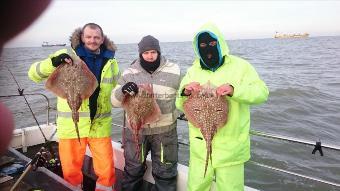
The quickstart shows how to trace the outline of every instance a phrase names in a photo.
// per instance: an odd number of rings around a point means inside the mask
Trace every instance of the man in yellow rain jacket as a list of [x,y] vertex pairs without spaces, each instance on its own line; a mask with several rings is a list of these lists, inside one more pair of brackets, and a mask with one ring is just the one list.
[[176,103],[177,108],[183,111],[183,104],[192,91],[198,89],[209,81],[213,86],[217,87],[216,91],[218,95],[227,95],[225,100],[229,106],[228,120],[225,126],[218,129],[212,141],[212,159],[209,161],[206,176],[204,177],[206,154],[206,144],[201,133],[199,128],[194,127],[190,122],[189,125],[190,153],[188,185],[188,190],[209,191],[214,175],[216,179],[217,191],[239,191],[244,190],[244,163],[250,159],[250,140],[249,136],[250,120],[250,115],[249,106],[255,104],[259,104],[267,100],[269,93],[267,86],[259,77],[254,68],[246,61],[238,57],[229,54],[228,46],[219,30],[212,23],[206,23],[195,36],[193,40],[193,45],[196,56],[192,66],[188,70],[182,81],[178,92],[180,96],[177,98]]
[[45,79],[62,63],[70,63],[72,60],[69,54],[74,52],[83,60],[94,75],[95,75],[99,85],[90,98],[83,101],[79,111],[79,122],[78,122],[81,144],[77,141],[77,136],[72,118],[72,113],[68,105],[66,100],[58,97],[57,108],[58,112],[57,125],[57,133],[59,140],[59,152],[64,178],[73,185],[77,186],[81,186],[83,176],[81,170],[85,154],[86,146],[88,145],[92,154],[95,173],[98,177],[96,184],[96,190],[112,190],[115,180],[115,174],[113,160],[113,152],[111,142],[111,122],[112,122],[110,97],[112,89],[115,87],[119,74],[118,64],[114,56],[116,48],[114,44],[104,35],[101,27],[94,23],[88,23],[82,28],[76,29],[70,38],[72,50],[63,49],[58,51],[51,55],[45,60],[32,64],[28,73],[30,79],[36,82],[39,82]]

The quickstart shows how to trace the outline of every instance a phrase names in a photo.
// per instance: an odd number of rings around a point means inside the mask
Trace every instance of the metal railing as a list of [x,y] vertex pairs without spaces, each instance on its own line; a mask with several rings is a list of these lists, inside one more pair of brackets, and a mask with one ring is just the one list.
[[[322,157],[323,155],[322,148],[336,150],[336,151],[340,151],[340,147],[338,146],[330,145],[324,144],[326,145],[321,145],[321,142],[317,142],[315,143],[312,141],[304,140],[286,136],[272,134],[259,131],[251,130],[250,133],[251,135],[274,139],[296,143],[306,145],[314,146],[314,149],[312,153],[314,154],[316,150],[320,150],[319,151]],[[292,175],[310,180],[321,183],[333,186],[340,187],[340,183],[337,183],[310,176],[305,175],[298,173],[293,172],[275,167],[267,165],[250,160],[248,162],[257,166],[280,172],[287,174]],[[128,127],[121,125],[113,123],[112,124],[112,125],[123,128],[128,128]],[[188,143],[184,143],[179,141],[178,144],[186,146],[190,146],[190,144]],[[182,120],[187,120],[181,116],[177,119]]]
[[43,96],[46,102],[46,109],[47,113],[46,120],[46,125],[49,125],[50,123],[50,108],[51,110],[49,98],[44,94],[40,93],[32,93],[24,94],[23,92],[24,90],[19,88],[18,90],[19,94],[8,95],[4,95],[0,96],[0,98],[9,98],[18,97],[22,96],[24,99],[37,125],[39,130],[44,138],[45,144],[48,144],[53,137],[56,133],[56,130],[54,131],[49,139],[47,139],[41,127],[39,122],[32,109],[27,99],[26,100],[26,96]]
[[340,147],[335,145],[325,144],[321,144],[321,141],[317,141],[315,142],[307,140],[300,139],[292,137],[280,135],[268,133],[263,132],[254,130],[250,130],[250,134],[255,136],[259,136],[261,137],[274,139],[286,141],[294,143],[302,144],[307,145],[314,146],[314,149],[319,150],[319,151],[322,156],[323,154],[321,149],[320,151],[319,148],[324,148],[333,150],[340,151]]
[[49,123],[49,108],[50,110],[49,104],[49,100],[46,95],[38,93],[28,94],[24,94],[24,89],[20,87],[20,85],[19,83],[10,69],[6,64],[5,66],[13,78],[13,79],[17,86],[18,93],[19,93],[18,95],[14,95],[2,96],[3,97],[11,97],[22,96],[24,98],[25,102],[31,113],[45,141],[45,143],[49,142],[49,141],[46,137],[42,130],[38,121],[27,99],[26,100],[26,95],[42,95],[46,99],[48,107],[47,108],[47,126]]
[[9,98],[13,97],[28,96],[40,96],[44,97],[46,101],[46,105],[47,115],[46,124],[49,124],[50,122],[50,108],[51,110],[49,98],[44,94],[40,93],[30,93],[26,94],[22,93],[21,95],[20,93],[18,94],[8,95],[0,96],[0,98]]

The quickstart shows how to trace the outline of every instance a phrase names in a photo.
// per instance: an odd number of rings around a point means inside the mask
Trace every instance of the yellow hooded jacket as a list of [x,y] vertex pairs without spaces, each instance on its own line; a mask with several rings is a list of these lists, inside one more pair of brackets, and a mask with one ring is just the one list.
[[[185,86],[191,82],[198,82],[205,85],[208,81],[215,87],[228,83],[234,87],[234,92],[232,97],[227,96],[226,100],[229,106],[228,121],[226,125],[221,128],[219,128],[212,141],[212,168],[241,164],[250,159],[250,140],[249,136],[250,120],[250,115],[249,106],[253,104],[259,104],[266,101],[269,95],[269,91],[265,83],[259,77],[256,71],[247,61],[235,56],[229,54],[229,49],[220,31],[212,24],[208,23],[202,27],[193,39],[193,45],[196,56],[192,66],[188,70],[181,82],[178,92],[179,95]],[[219,51],[222,56],[225,56],[224,63],[213,72],[209,70],[202,70],[200,63],[200,55],[198,49],[197,36],[203,32],[207,32],[217,38]],[[195,127],[189,122],[190,156],[190,160],[200,160],[204,165],[206,158],[206,144],[200,131],[200,129]],[[183,104],[188,97],[184,96],[178,96],[176,100],[176,107],[183,112]]]
[[[101,72],[100,91],[97,100],[97,110],[93,120],[91,122],[90,116],[89,99],[83,100],[79,110],[79,121],[78,123],[80,138],[86,137],[95,138],[111,137],[111,127],[112,119],[111,110],[112,106],[110,101],[111,91],[116,85],[120,74],[118,64],[115,58],[112,58],[107,60]],[[65,139],[77,138],[75,127],[72,118],[72,113],[65,99],[58,97],[57,102],[58,117],[57,118],[57,132],[58,138]],[[29,78],[35,82],[40,82],[48,78],[49,75],[56,69],[52,64],[51,58],[64,53],[74,54],[73,50],[62,49],[49,56],[47,59],[32,64],[28,72]],[[74,49],[80,41],[80,29],[77,29],[71,37],[72,47]],[[104,44],[109,50],[115,51],[115,47],[112,41],[110,41],[105,35]]]

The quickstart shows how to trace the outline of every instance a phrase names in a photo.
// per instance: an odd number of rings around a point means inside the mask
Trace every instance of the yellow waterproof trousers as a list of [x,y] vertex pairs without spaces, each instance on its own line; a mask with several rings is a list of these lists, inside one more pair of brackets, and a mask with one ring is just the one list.
[[111,141],[111,137],[106,137],[104,138],[81,138],[79,144],[78,139],[59,139],[59,152],[62,168],[64,179],[68,182],[75,186],[81,185],[83,179],[82,168],[84,158],[87,144],[92,154],[94,171],[98,177],[96,184],[96,190],[111,190],[115,182],[115,172],[113,160],[113,153]]
[[[207,171],[205,177],[204,176],[205,162],[200,162],[197,160],[190,160],[189,169],[188,181],[187,190],[190,191],[208,191],[212,190],[221,191],[244,191],[244,163],[237,165],[222,167],[215,168],[211,167],[211,164],[209,160]],[[216,184],[214,185],[214,189],[212,189],[212,183],[214,178],[214,174],[215,176]]]

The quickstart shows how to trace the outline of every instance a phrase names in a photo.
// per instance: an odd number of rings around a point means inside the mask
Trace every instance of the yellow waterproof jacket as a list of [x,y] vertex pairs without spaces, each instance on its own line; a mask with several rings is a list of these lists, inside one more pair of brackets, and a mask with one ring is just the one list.
[[[100,90],[97,100],[97,110],[94,118],[91,122],[90,116],[89,99],[83,100],[79,110],[79,121],[78,125],[79,129],[80,137],[87,137],[96,138],[109,137],[111,134],[111,124],[112,122],[110,97],[112,89],[116,86],[117,80],[119,77],[119,71],[118,64],[115,58],[108,59],[103,68],[101,73]],[[58,97],[57,102],[58,117],[57,120],[57,132],[58,138],[64,139],[77,138],[77,136],[72,118],[72,114],[70,108],[67,103],[66,99]],[[61,54],[62,53],[71,53],[66,49],[62,49],[49,56],[47,59],[39,62],[33,63],[29,70],[28,74],[29,78],[35,82],[39,82],[48,78],[48,77],[56,68],[52,64],[51,58]],[[105,42],[113,43],[107,39]]]
[[[259,104],[267,100],[269,93],[267,86],[259,77],[256,71],[247,61],[235,56],[229,55],[228,47],[220,31],[213,25],[208,23],[202,27],[194,38],[193,45],[196,56],[192,66],[188,70],[181,82],[180,87],[177,94],[180,95],[184,87],[191,82],[198,82],[205,85],[208,81],[215,87],[228,83],[234,87],[234,92],[232,97],[227,96],[226,100],[229,106],[228,121],[226,125],[221,128],[219,128],[212,141],[212,167],[216,167],[229,166],[239,164],[249,160],[250,156],[250,140],[249,136],[250,120],[250,115],[249,106],[253,104]],[[203,32],[208,32],[218,39],[219,50],[222,56],[225,56],[224,63],[217,70],[213,72],[209,70],[203,70],[200,65],[200,57],[198,47],[197,36]],[[194,127],[189,121],[190,156],[192,160],[200,160],[204,165],[206,158],[206,143],[204,140],[199,128]],[[187,98],[186,96],[178,96],[176,100],[176,107],[183,112],[183,104]]]

